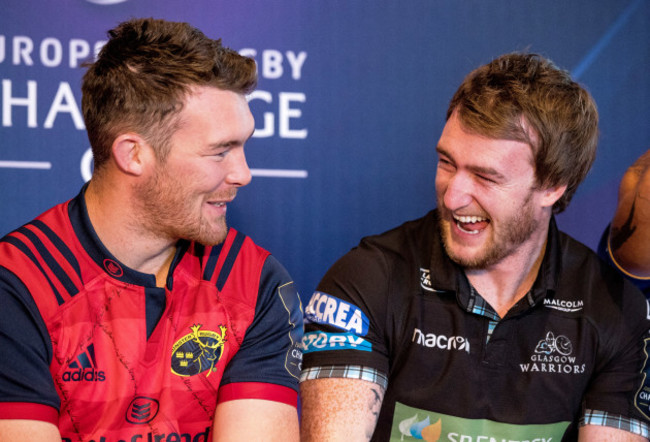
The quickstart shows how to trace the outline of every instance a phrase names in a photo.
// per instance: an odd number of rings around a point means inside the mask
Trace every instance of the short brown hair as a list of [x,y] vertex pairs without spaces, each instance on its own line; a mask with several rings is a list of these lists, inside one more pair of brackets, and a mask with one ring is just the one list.
[[156,155],[164,160],[169,150],[168,140],[176,129],[176,116],[182,109],[185,97],[193,86],[211,86],[244,94],[250,93],[256,86],[257,78],[255,62],[221,45],[221,40],[212,40],[190,24],[151,19],[133,19],[122,23],[108,32],[110,39],[102,48],[96,61],[89,66],[82,83],[82,110],[94,158],[95,170],[99,170],[110,157],[112,144],[117,135],[125,131],[132,130],[144,136],[156,149]]
[[500,57],[470,73],[465,79],[451,100],[447,113],[447,119],[456,111],[462,124],[466,129],[489,138],[514,140],[528,143],[533,150],[534,162],[537,184],[541,189],[566,184],[568,189],[553,207],[553,213],[560,213],[567,207],[578,186],[586,176],[595,158],[598,135],[598,114],[594,100],[586,90],[572,80],[569,73],[559,68],[549,60],[537,54],[510,53]]

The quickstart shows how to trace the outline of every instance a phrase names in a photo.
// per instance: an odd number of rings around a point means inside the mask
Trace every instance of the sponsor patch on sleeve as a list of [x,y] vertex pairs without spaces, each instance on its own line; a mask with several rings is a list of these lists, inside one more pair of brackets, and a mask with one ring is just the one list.
[[368,331],[368,326],[369,322],[367,316],[356,306],[328,294],[316,291],[313,294],[305,310],[305,321],[313,323],[327,324],[342,330],[353,333],[358,336],[365,336]]
[[330,333],[319,331],[315,332],[306,332],[303,338],[303,353],[309,353],[318,351],[337,350],[349,350],[372,351],[372,344],[361,337],[351,333]]
[[649,363],[650,338],[646,338],[644,341],[644,349],[645,359],[642,371],[642,382],[635,396],[634,401],[636,408],[648,419],[650,419],[650,361]]
[[302,323],[303,316],[301,303],[299,295],[293,283],[293,281],[278,288],[278,294],[288,314],[288,322],[290,329],[288,336],[290,341],[290,345],[287,349],[285,360],[285,368],[290,375],[298,379],[300,375],[302,366],[302,357],[301,344],[303,328]]

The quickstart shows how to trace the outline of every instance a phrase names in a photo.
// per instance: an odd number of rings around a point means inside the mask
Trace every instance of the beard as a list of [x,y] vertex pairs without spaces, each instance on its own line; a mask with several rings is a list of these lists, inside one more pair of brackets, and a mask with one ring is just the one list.
[[440,213],[439,224],[443,246],[450,259],[462,267],[469,270],[482,270],[496,264],[513,253],[527,240],[532,236],[539,226],[539,220],[535,217],[534,208],[531,202],[532,191],[526,198],[521,209],[515,212],[515,214],[497,223],[491,217],[489,226],[492,230],[479,251],[470,256],[465,256],[455,249],[451,233],[452,226],[449,224],[454,222],[451,212],[445,208],[443,202],[437,201]]
[[[197,242],[207,246],[213,246],[221,243],[225,240],[228,230],[225,215],[211,220],[204,217],[201,208],[205,203],[202,198],[196,197],[187,189],[188,177],[184,180],[178,179],[167,173],[163,164],[149,179],[137,185],[136,190],[139,200],[141,224],[155,236],[169,238],[173,240],[184,239]],[[232,199],[237,190],[234,189],[216,196],[214,199]],[[200,206],[196,207],[197,198],[201,202]]]

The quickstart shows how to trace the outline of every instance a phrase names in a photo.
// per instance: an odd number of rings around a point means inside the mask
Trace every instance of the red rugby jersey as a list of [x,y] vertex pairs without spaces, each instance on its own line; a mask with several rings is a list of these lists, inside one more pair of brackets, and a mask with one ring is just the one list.
[[[263,249],[246,236],[231,229],[224,243],[213,248],[186,242],[180,244],[166,285],[161,318],[147,332],[148,297],[164,289],[155,287],[155,277],[131,270],[109,254],[95,235],[86,214],[83,193],[72,201],[55,207],[0,241],[1,297],[21,298],[26,310],[35,310],[25,292],[32,295],[39,316],[30,320],[45,331],[16,337],[25,344],[26,358],[12,365],[0,361],[0,394],[0,418],[22,418],[48,420],[58,425],[64,440],[102,441],[137,440],[208,440],[217,401],[242,398],[262,398],[295,404],[301,354],[302,317],[299,298],[285,270]],[[13,371],[21,366],[36,379],[43,379],[43,366],[28,357],[36,353],[49,364],[50,377],[60,401],[58,416],[49,395],[7,386],[5,382],[28,383]],[[0,338],[0,346],[6,348],[4,338]],[[15,336],[24,331],[13,330]]]

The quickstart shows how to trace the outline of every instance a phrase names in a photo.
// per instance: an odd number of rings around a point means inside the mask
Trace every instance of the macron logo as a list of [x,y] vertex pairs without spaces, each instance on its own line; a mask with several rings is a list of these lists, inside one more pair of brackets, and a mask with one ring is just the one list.
[[470,353],[470,343],[468,339],[460,336],[454,336],[448,337],[442,334],[436,335],[432,333],[425,333],[416,327],[413,334],[412,342],[425,347],[432,348],[436,348],[444,350],[463,350],[468,353]]

